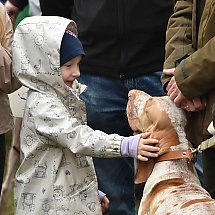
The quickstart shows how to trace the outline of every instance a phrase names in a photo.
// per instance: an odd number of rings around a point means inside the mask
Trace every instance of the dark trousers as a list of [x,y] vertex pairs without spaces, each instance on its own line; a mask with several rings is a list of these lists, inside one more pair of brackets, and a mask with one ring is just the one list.
[[215,148],[211,148],[204,151],[203,152],[202,157],[204,176],[204,186],[209,193],[211,194],[212,198],[214,198],[215,200]]
[[5,159],[5,136],[4,134],[0,134],[0,194],[1,192],[2,186],[4,173]]

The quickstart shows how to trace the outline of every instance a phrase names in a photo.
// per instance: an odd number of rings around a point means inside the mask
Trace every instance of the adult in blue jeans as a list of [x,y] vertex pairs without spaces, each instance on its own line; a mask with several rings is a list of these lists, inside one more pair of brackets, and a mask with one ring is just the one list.
[[[115,79],[83,73],[79,79],[80,82],[85,83],[88,87],[86,92],[82,94],[82,98],[86,103],[88,124],[95,129],[99,129],[110,134],[114,132],[123,135],[132,135],[132,131],[128,124],[126,113],[126,107],[128,99],[128,92],[132,89],[139,89],[151,94],[152,95],[165,95],[161,87],[160,78],[161,72],[155,72],[153,73],[127,79]],[[134,187],[134,160],[130,158],[117,159],[119,158],[94,158],[94,163],[96,168],[96,172],[98,176],[99,184],[100,189],[109,196],[111,194],[110,204],[112,206],[107,214],[117,214],[116,212],[112,212],[113,208],[117,208],[117,212],[120,214],[135,214]],[[129,211],[125,212],[126,207],[131,209]]]
[[[154,96],[163,95],[160,79],[161,72],[163,68],[165,36],[167,21],[173,11],[173,0],[168,0],[164,1],[152,0],[148,1],[144,0],[51,0],[40,0],[40,6],[42,11],[42,15],[57,15],[73,19],[77,24],[80,39],[84,47],[86,54],[80,66],[81,72],[80,82],[84,83],[88,86],[88,90],[83,94],[83,98],[87,106],[88,124],[94,129],[98,129],[108,133],[116,133],[127,136],[133,134],[128,124],[126,115],[127,95],[129,90],[134,88],[143,90]],[[99,188],[106,193],[110,201],[110,205],[109,210],[104,214],[111,215],[136,215],[135,203],[134,182],[134,160],[127,158],[114,159],[94,159],[95,166],[99,183]]]

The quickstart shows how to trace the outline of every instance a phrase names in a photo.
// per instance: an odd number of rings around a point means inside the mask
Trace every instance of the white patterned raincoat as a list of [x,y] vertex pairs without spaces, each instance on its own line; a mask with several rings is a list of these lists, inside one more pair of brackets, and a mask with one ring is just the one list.
[[35,16],[33,17],[25,18],[19,25],[16,30],[13,43],[13,70],[23,85],[29,88],[29,90],[25,108],[21,133],[21,142],[22,162],[16,174],[14,195],[15,201],[15,215],[102,215],[101,208],[98,196],[98,192],[97,181],[91,156],[104,157],[115,157],[120,156],[120,146],[122,137],[116,134],[108,135],[100,131],[94,131],[86,125],[86,117],[84,104],[79,97],[80,93],[86,88],[75,81],[73,89],[65,85],[62,79],[59,67],[59,51],[62,38],[66,28],[76,32],[76,24],[70,20],[64,18],[56,17]]

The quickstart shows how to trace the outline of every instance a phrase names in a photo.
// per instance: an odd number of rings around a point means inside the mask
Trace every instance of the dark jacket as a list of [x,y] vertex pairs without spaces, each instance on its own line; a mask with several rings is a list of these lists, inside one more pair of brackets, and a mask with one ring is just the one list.
[[23,8],[28,5],[28,0],[9,0],[10,4],[11,3],[18,8],[19,8],[19,10],[25,9]]
[[[207,105],[205,110],[188,114],[188,139],[193,143],[197,145],[201,143],[201,141],[209,137],[209,133],[207,132],[207,128],[212,119],[212,107],[215,102],[215,47],[215,0],[205,0],[204,9],[200,19],[196,16],[202,13],[198,11],[203,7],[199,4],[203,2],[199,0],[177,0],[175,7],[175,11],[169,21],[167,33],[166,56],[164,67],[167,69],[176,67],[175,74],[175,79],[178,86],[184,96],[189,99],[202,96],[206,99]],[[164,76],[162,80],[163,85],[165,86],[170,77]]]
[[131,77],[146,73],[162,70],[164,58],[164,52],[165,34],[167,21],[173,10],[173,0],[157,1],[159,0],[92,0],[77,0],[73,1],[69,0],[40,0],[41,9],[43,15],[58,15],[74,19],[78,25],[79,37],[82,42],[86,52],[86,56],[83,61],[81,67],[82,72],[90,73],[112,77]]

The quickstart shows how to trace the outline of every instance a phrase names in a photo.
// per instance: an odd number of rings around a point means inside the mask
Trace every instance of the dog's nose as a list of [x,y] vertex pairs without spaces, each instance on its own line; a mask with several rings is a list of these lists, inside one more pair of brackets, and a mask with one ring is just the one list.
[[128,94],[128,98],[132,97],[134,92],[134,90],[130,90]]

